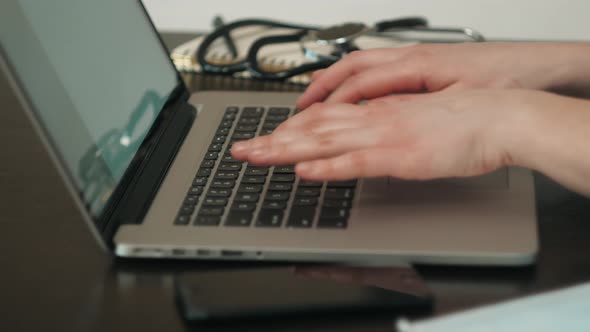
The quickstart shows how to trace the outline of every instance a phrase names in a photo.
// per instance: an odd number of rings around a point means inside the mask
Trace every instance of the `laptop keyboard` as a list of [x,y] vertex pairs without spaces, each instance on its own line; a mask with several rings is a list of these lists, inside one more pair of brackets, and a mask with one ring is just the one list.
[[237,227],[311,228],[343,229],[347,226],[357,181],[321,182],[306,181],[296,177],[293,165],[264,167],[251,165],[232,158],[230,152],[232,144],[237,141],[249,139],[259,135],[268,135],[295,111],[289,107],[239,107],[233,106],[226,108],[223,118],[187,194],[175,220],[174,225],[218,226]]

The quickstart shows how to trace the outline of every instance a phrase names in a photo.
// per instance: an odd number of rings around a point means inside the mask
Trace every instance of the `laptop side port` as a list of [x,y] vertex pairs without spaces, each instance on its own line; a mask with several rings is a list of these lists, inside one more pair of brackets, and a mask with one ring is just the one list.
[[173,256],[185,256],[187,253],[188,252],[184,249],[179,248],[175,248],[174,250],[173,248],[171,252]]
[[208,249],[197,249],[196,251],[196,255],[199,256],[210,256],[212,253],[212,251]]
[[221,250],[221,256],[228,257],[238,257],[243,255],[243,252],[238,250]]

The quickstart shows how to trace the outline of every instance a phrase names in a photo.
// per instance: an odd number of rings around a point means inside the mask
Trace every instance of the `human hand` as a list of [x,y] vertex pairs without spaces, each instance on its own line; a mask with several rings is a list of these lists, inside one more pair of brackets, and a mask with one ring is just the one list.
[[529,115],[532,101],[537,100],[542,92],[519,90],[470,90],[387,97],[365,105],[334,103],[318,103],[297,114],[282,124],[270,135],[234,144],[232,154],[235,158],[261,165],[296,164],[296,173],[303,178],[311,180],[340,180],[365,177],[390,176],[405,179],[426,179],[469,176],[483,174],[512,163],[513,157],[509,140],[517,139],[518,128]]
[[548,90],[574,95],[587,95],[590,88],[590,43],[464,43],[460,44],[424,44],[402,48],[376,49],[354,52],[345,57],[330,67],[313,75],[311,84],[297,102],[298,109],[304,109],[317,102],[352,103],[384,96],[394,93],[400,93],[448,90],[459,90],[469,88],[516,88]]

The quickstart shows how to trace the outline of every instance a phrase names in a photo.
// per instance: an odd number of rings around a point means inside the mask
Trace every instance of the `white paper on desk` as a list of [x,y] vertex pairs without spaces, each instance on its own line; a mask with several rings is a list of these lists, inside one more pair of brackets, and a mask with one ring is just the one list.
[[404,321],[398,322],[398,328],[400,332],[523,332],[590,332],[590,282],[577,286],[511,301],[438,318],[411,323]]

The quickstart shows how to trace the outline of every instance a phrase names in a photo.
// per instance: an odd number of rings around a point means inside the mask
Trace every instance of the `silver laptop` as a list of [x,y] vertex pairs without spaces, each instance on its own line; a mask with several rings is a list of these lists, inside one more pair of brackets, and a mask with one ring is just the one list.
[[96,1],[64,0],[54,1],[2,0],[0,26],[2,67],[10,78],[39,135],[45,143],[86,220],[103,248],[123,257],[254,260],[315,261],[381,265],[404,263],[515,265],[532,263],[538,249],[532,175],[528,170],[509,168],[479,178],[412,182],[381,178],[321,183],[306,181],[295,176],[292,166],[260,167],[233,160],[228,150],[235,141],[269,133],[294,112],[295,93],[203,92],[189,95],[141,4],[135,1]]

